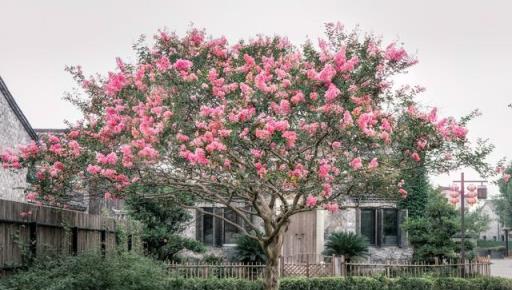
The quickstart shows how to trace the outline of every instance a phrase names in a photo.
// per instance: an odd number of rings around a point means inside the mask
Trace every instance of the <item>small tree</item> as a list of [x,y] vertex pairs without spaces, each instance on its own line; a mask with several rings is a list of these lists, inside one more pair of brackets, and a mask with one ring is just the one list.
[[[320,39],[318,47],[308,42],[300,49],[281,37],[259,37],[229,45],[225,38],[207,39],[204,32],[193,28],[185,37],[162,32],[155,36],[155,42],[150,48],[142,42],[135,46],[138,58],[134,64],[127,64],[118,59],[118,68],[103,77],[85,78],[79,66],[69,69],[82,87],[87,97],[73,96],[69,98],[84,112],[84,118],[63,137],[50,136],[35,144],[4,152],[2,159],[5,167],[14,169],[35,164],[37,169],[27,199],[58,205],[72,191],[95,182],[107,198],[134,194],[170,202],[222,218],[197,206],[205,203],[220,204],[234,211],[243,221],[243,225],[225,220],[259,242],[267,257],[265,289],[278,289],[278,259],[291,215],[321,207],[333,212],[339,209],[340,197],[370,193],[388,196],[407,195],[401,176],[404,169],[417,167],[424,157],[425,166],[442,170],[480,161],[486,150],[468,151],[466,119],[438,118],[436,109],[426,112],[420,110],[413,97],[423,89],[409,86],[398,88],[392,85],[393,76],[403,72],[417,62],[395,43],[384,46],[373,35],[359,36],[357,32],[346,33],[341,25],[328,24],[326,39]],[[144,194],[144,188],[158,188],[157,193]],[[184,192],[200,203],[190,203],[191,198],[182,199]]]
[[238,261],[246,263],[252,263],[256,262],[261,263],[266,263],[266,256],[261,245],[258,240],[256,240],[251,237],[246,235],[243,235],[238,238],[236,242],[235,253],[235,257]]
[[334,255],[339,256],[344,255],[347,262],[349,262],[356,258],[366,257],[368,254],[368,248],[369,244],[365,237],[356,234],[352,232],[333,232],[328,238],[325,244],[325,249],[323,253],[325,255],[330,256]]
[[190,214],[182,208],[173,204],[159,203],[152,199],[146,199],[140,196],[133,196],[126,199],[129,211],[129,215],[143,224],[142,235],[142,240],[148,253],[152,256],[160,260],[169,260],[173,261],[178,259],[177,254],[184,249],[187,249],[194,252],[203,252],[207,249],[198,241],[183,236],[184,230],[190,225],[192,218]]

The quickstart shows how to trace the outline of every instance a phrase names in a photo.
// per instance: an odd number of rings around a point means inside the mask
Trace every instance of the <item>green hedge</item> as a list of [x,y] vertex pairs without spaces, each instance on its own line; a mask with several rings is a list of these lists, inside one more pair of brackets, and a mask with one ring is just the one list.
[[[285,278],[281,280],[280,290],[512,290],[512,280],[500,278],[479,278],[471,279],[449,278],[406,278],[394,279],[357,277],[344,279],[340,278],[330,277],[328,278]],[[234,279],[178,279],[170,281],[167,290],[263,290],[262,282],[258,281],[254,282]]]

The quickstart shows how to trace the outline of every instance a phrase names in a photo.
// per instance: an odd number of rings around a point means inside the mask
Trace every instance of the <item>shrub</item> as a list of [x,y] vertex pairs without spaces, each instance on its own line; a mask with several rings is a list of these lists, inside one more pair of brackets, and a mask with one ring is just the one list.
[[237,240],[235,251],[235,259],[241,262],[247,263],[250,262],[255,263],[253,262],[266,263],[266,256],[261,246],[258,241],[246,235],[241,235]]
[[158,263],[151,259],[126,253],[117,255],[112,255],[105,258],[96,254],[86,254],[78,256],[71,256],[45,261],[36,261],[32,267],[25,271],[21,271],[0,281],[0,289],[19,290],[113,290],[165,290],[168,276],[162,263]]
[[325,249],[323,253],[325,255],[330,256],[334,255],[339,256],[344,255],[347,261],[351,261],[352,259],[360,257],[364,257],[368,255],[368,243],[366,239],[362,236],[351,232],[333,232],[328,238],[325,244]]
[[[280,284],[280,290],[512,290],[512,280],[500,278],[478,278],[472,279],[450,278],[404,278],[394,279],[363,277],[351,277],[347,278],[333,277],[310,278],[302,277],[295,277],[291,278],[282,278]],[[167,290],[231,290],[264,290],[262,281],[248,281],[233,279],[178,279],[171,281]]]

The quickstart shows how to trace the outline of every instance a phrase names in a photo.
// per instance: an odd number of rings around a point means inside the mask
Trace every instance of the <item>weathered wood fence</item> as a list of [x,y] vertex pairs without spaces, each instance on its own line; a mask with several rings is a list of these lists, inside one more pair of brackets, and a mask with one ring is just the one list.
[[[0,271],[7,270],[23,266],[30,258],[55,255],[78,254],[83,252],[96,251],[106,255],[113,251],[117,246],[129,248],[140,248],[140,242],[134,234],[136,225],[122,220],[117,220],[96,215],[89,215],[85,213],[12,201],[0,200]],[[125,233],[122,245],[116,232],[123,227]]]
[[[443,277],[463,277],[468,278],[490,276],[490,267],[491,263],[489,257],[480,257],[472,261],[467,261],[463,263],[447,261],[431,264],[392,261],[384,263],[366,263],[346,262],[344,257],[324,257],[320,260],[314,259],[303,261],[294,257],[281,257],[280,264],[280,275],[283,277],[314,277],[337,276],[343,277],[350,276],[384,276],[389,278],[400,277],[417,277],[427,275]],[[258,263],[249,264],[222,262],[223,263],[210,264],[198,262],[199,263],[172,263],[168,264],[169,273],[174,277],[193,278],[234,278],[254,280],[262,278],[264,273],[265,265]]]
[[329,256],[304,256],[307,258],[287,257],[281,257],[281,276],[303,276],[308,277],[331,276],[384,276],[390,278],[399,277],[415,277],[429,275],[444,277],[460,277],[469,278],[486,276],[490,276],[490,268],[491,262],[490,257],[478,257],[470,261],[468,260],[464,262],[452,260],[442,261],[437,261],[431,264],[407,261],[388,261],[384,263],[354,262],[347,262],[344,257]]
[[233,278],[255,280],[262,278],[265,267],[265,265],[260,263],[233,263],[229,262],[215,263],[206,263],[196,262],[198,263],[189,262],[187,263],[169,263],[168,266],[169,273],[174,277],[193,278]]

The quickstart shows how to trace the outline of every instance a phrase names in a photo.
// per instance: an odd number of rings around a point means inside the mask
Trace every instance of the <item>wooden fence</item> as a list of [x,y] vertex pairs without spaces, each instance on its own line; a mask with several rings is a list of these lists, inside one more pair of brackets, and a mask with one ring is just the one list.
[[[30,258],[55,255],[77,254],[88,251],[96,251],[106,255],[113,251],[117,246],[137,249],[141,248],[139,239],[133,234],[137,228],[136,224],[95,215],[89,215],[85,213],[12,201],[0,200],[0,272],[23,266]],[[117,238],[116,231],[123,227],[127,233],[125,241],[126,245],[120,245],[121,240]]]
[[445,261],[438,261],[434,264],[430,264],[407,261],[388,261],[384,263],[354,262],[347,262],[343,256],[339,257],[320,256],[321,258],[314,256],[304,256],[307,258],[301,257],[281,257],[281,276],[302,276],[309,277],[332,276],[384,276],[390,278],[399,277],[415,277],[427,275],[446,277],[462,277],[469,278],[485,276],[490,276],[490,268],[491,262],[489,257],[478,257],[474,260],[462,262],[449,260]]
[[[390,278],[399,277],[417,277],[427,275],[442,277],[462,277],[469,278],[486,276],[490,276],[490,267],[491,263],[489,257],[480,257],[472,261],[466,261],[466,263],[461,263],[446,261],[441,263],[431,264],[414,263],[410,262],[364,263],[346,262],[344,257],[333,257],[323,257],[323,261],[314,260],[303,262],[293,257],[281,257],[280,264],[280,275],[283,277],[297,277],[354,276],[382,276]],[[193,278],[234,278],[254,280],[262,278],[264,274],[265,265],[257,263],[252,264],[232,263],[224,262],[215,264],[199,263],[172,263],[168,264],[169,273],[174,277]]]
[[208,263],[169,263],[168,266],[169,273],[174,277],[193,278],[233,278],[255,280],[262,278],[264,273],[265,265],[260,263],[233,263],[227,262],[207,264]]

